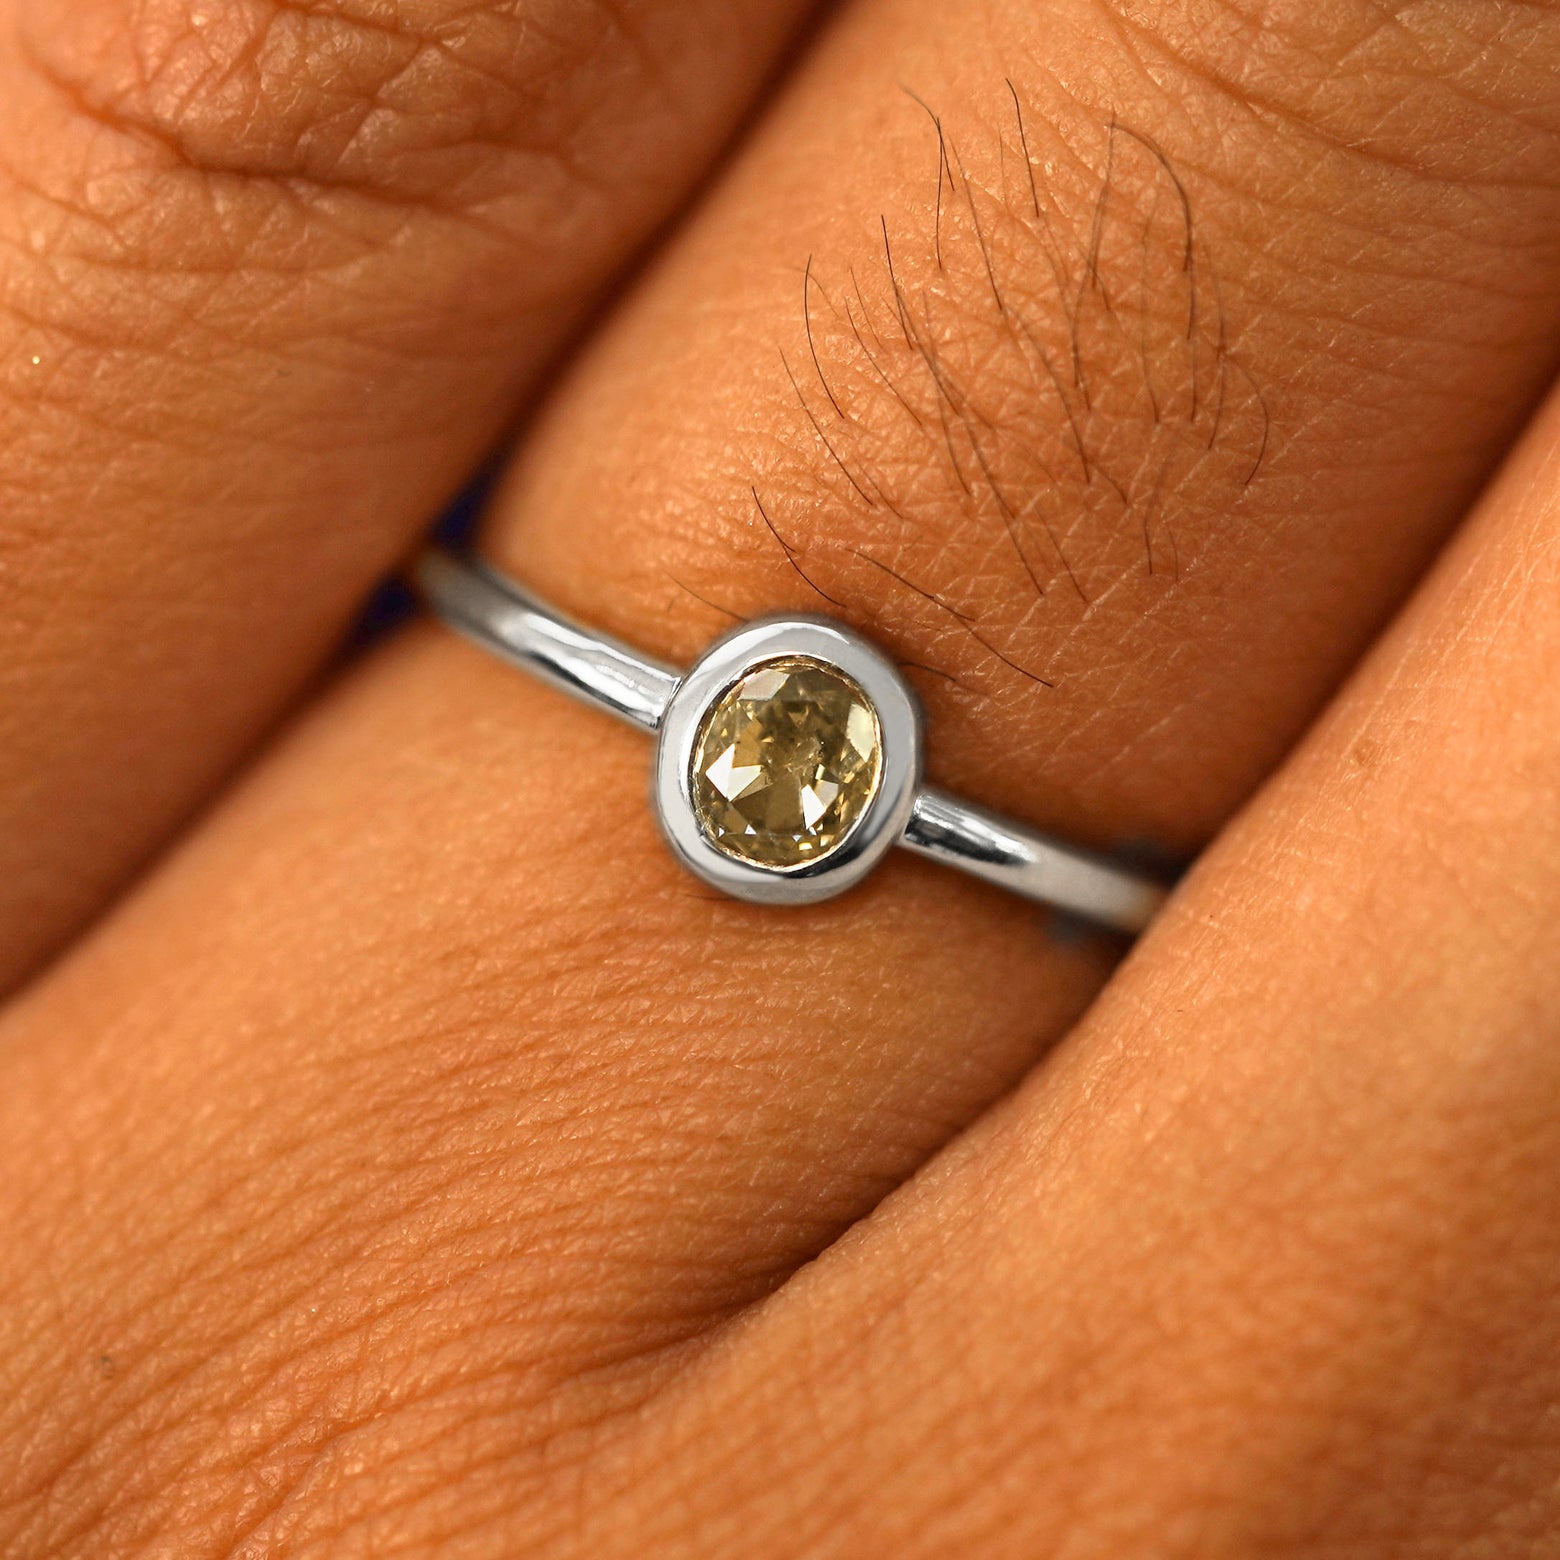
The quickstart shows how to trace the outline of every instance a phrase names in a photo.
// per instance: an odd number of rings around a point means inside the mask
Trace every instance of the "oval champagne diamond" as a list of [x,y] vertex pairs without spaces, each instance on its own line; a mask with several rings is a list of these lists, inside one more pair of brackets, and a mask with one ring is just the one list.
[[876,795],[881,774],[882,746],[878,716],[863,691],[840,671],[809,659],[789,658],[769,662],[748,673],[711,706],[694,745],[692,776],[695,810],[706,836],[726,855],[763,867],[782,870],[820,859],[842,844]]

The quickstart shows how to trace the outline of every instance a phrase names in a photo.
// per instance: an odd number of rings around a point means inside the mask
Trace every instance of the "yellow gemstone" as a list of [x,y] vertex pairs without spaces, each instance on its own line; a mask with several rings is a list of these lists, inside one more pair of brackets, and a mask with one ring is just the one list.
[[706,836],[725,854],[761,867],[783,869],[816,860],[839,848],[877,793],[881,770],[881,734],[876,713],[862,690],[840,671],[808,659],[792,658],[768,663],[748,673],[718,700],[706,717],[694,747],[692,776],[695,807]]

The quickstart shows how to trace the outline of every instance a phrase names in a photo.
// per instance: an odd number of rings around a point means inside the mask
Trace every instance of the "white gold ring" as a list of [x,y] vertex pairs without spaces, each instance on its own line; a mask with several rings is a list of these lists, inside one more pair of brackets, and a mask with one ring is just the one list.
[[450,626],[494,655],[657,737],[651,792],[654,809],[675,856],[701,879],[735,898],[772,905],[807,904],[831,897],[859,883],[895,845],[1126,934],[1141,932],[1166,898],[1164,886],[923,784],[923,713],[898,668],[862,636],[832,619],[805,615],[770,616],[745,624],[713,644],[686,674],[569,620],[484,563],[434,548],[415,564],[414,579],[431,607]]

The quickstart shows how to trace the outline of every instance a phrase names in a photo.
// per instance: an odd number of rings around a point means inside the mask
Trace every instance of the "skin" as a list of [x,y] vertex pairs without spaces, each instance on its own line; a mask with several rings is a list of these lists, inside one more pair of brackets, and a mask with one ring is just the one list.
[[[645,747],[424,623],[337,673],[133,893],[0,1017],[0,1552],[27,1555],[1538,1556],[1557,1553],[1555,1098],[1560,412],[1542,413],[1475,514],[1464,513],[1554,372],[1560,275],[1556,7],[1440,1],[1175,7],[855,0],[812,37],[720,178],[556,386],[492,507],[484,545],[556,601],[654,651],[686,659],[735,615],[820,606],[863,626],[905,663],[928,709],[936,779],[1077,839],[1206,855],[1162,922],[1113,975],[1120,948],[906,859],[842,902],[783,916],[714,899],[669,863],[640,804]],[[479,79],[541,117],[451,141],[452,86],[401,71],[392,134],[340,144],[341,85],[286,61],[240,113],[206,75],[163,96],[123,61],[197,39],[192,14],[104,3],[0,18],[0,65],[81,144],[177,191],[164,227],[114,214],[130,281],[59,290],[77,380],[6,393],[14,587],[0,848],[14,855],[18,976],[91,911],[320,663],[333,626],[494,430],[602,276],[710,155],[795,13],[716,33],[733,60],[676,48],[705,13],[669,3],[624,13],[709,91],[664,136],[635,135],[631,92],[580,133],[643,209],[581,234],[518,146],[601,97],[593,48],[560,67],[496,45]],[[341,201],[374,232],[322,348],[316,291],[213,279],[211,214],[265,214],[253,244],[343,242]],[[39,198],[71,210],[102,188],[70,143],[9,190],[1,223],[32,232]],[[322,28],[361,102],[384,92],[381,30],[281,9],[253,26]],[[364,403],[362,351],[410,333],[444,366]],[[545,328],[503,247],[557,241]],[[92,549],[48,519],[101,471]],[[505,221],[449,223],[450,157]],[[283,349],[308,359],[284,395],[253,372]],[[40,329],[24,263],[4,330]],[[177,352],[148,324],[160,306],[192,321]],[[249,34],[215,47],[246,92]],[[396,24],[436,36],[447,15],[407,5]],[[179,613],[166,606],[175,567],[203,584]],[[146,663],[123,658],[126,623],[146,623]],[[190,466],[174,404],[205,430]]]
[[4,467],[6,610],[0,632],[0,990],[14,986],[80,929],[315,680],[368,590],[469,475],[612,278],[702,177],[799,18],[801,0],[534,0],[494,6],[415,0],[386,9],[356,0],[293,7],[264,1],[98,0],[62,5],[0,4],[0,440],[13,454]]

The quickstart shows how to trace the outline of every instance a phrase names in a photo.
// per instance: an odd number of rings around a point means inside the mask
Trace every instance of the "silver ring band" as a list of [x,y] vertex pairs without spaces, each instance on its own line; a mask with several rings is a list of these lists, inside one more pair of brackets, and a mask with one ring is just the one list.
[[[1014,892],[1129,935],[1142,931],[1167,897],[1164,886],[921,783],[921,711],[898,669],[857,633],[830,619],[800,615],[760,619],[724,637],[686,674],[566,618],[484,563],[433,547],[415,564],[414,579],[430,606],[448,625],[495,656],[658,738],[652,795],[662,827],[676,855],[704,880],[741,899],[772,904],[815,902],[843,891],[863,877],[896,844]],[[739,721],[767,707],[753,700],[785,674],[812,670],[815,685],[856,720],[854,744],[841,739],[839,772],[806,790],[806,811],[826,816],[828,832],[796,828],[785,843],[814,853],[785,861],[757,860],[751,853],[766,843],[744,814],[735,829],[711,828],[707,784],[701,789],[697,756],[721,710],[739,709]],[[819,728],[838,736],[840,723]]]

